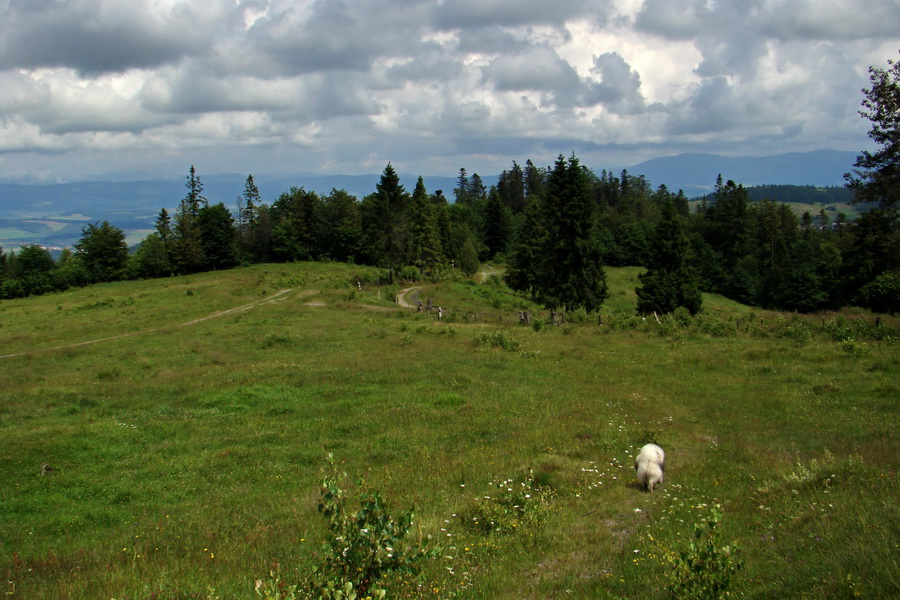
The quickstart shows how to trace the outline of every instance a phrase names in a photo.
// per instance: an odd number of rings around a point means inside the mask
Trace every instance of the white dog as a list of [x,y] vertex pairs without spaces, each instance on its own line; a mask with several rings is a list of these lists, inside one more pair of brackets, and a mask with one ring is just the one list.
[[635,461],[635,468],[638,480],[643,487],[650,492],[653,492],[654,488],[663,482],[663,478],[665,458],[665,453],[661,447],[653,443],[649,443],[642,447]]

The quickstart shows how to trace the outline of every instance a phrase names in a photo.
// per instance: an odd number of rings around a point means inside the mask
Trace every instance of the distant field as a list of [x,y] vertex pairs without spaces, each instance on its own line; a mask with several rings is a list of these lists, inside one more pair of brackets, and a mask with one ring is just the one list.
[[[720,546],[735,543],[743,565],[731,587],[743,598],[900,598],[900,458],[896,426],[900,400],[900,356],[897,318],[852,312],[804,317],[756,310],[708,295],[703,316],[681,320],[634,317],[637,269],[608,269],[611,297],[599,315],[572,314],[561,328],[550,325],[546,313],[496,280],[404,284],[447,310],[442,321],[392,303],[401,286],[375,286],[379,272],[350,264],[269,265],[145,282],[121,282],[0,304],[0,590],[8,599],[255,598],[254,582],[277,576],[288,582],[301,581],[321,556],[327,530],[317,507],[326,454],[332,452],[343,470],[380,490],[392,510],[416,506],[411,543],[431,550],[419,574],[385,580],[389,598],[670,598],[671,560],[687,549],[695,526],[721,507]],[[633,457],[643,443],[653,440],[667,449],[666,481],[656,494],[643,493],[634,485]],[[548,500],[545,507],[503,505],[508,490],[531,480]],[[507,527],[489,534],[477,520],[486,513]],[[518,325],[520,310],[532,311],[532,326]]]

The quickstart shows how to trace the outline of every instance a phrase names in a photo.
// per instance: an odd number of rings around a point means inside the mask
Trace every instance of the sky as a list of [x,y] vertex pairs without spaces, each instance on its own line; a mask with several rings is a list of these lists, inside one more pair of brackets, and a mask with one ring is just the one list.
[[195,0],[0,0],[0,179],[60,181],[100,178],[114,173],[156,177],[183,176],[193,163],[199,173],[290,173],[357,174],[381,172],[389,161],[401,173],[453,176],[460,168],[492,175],[530,158],[538,165],[550,165],[559,154],[576,156],[594,170],[632,165],[651,158],[694,152],[755,156],[821,149],[867,150],[869,123],[858,115],[870,64],[882,68],[900,55],[900,0]]

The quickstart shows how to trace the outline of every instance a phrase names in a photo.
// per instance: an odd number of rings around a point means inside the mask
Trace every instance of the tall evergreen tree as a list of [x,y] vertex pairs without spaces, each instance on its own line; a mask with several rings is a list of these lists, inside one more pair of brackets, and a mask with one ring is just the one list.
[[324,229],[324,234],[323,238],[326,242],[328,255],[335,260],[347,262],[353,262],[359,254],[362,234],[361,217],[358,203],[355,198],[344,190],[332,189],[331,193],[323,198],[321,223]]
[[255,260],[254,251],[255,245],[255,232],[259,223],[260,194],[252,175],[250,173],[245,182],[243,193],[239,200],[238,217],[238,225],[239,247],[242,256]]
[[484,242],[488,250],[488,258],[492,258],[498,254],[505,253],[509,246],[512,233],[512,215],[510,210],[504,203],[497,187],[491,187],[485,207],[484,226]]
[[702,297],[698,285],[698,278],[688,261],[689,244],[681,218],[676,212],[674,202],[669,198],[663,202],[661,219],[657,225],[647,263],[647,271],[639,276],[642,285],[636,289],[638,301],[637,306],[638,313],[670,313],[680,306],[695,314],[701,309]]
[[163,244],[167,244],[170,240],[172,231],[172,225],[171,218],[168,212],[165,208],[162,208],[155,222],[155,228],[158,235]]
[[444,258],[447,259],[455,255],[455,249],[453,244],[452,231],[452,226],[449,211],[449,204],[441,189],[437,191],[432,195],[431,199],[433,210],[435,216],[436,226],[441,245],[441,252]]
[[203,256],[203,265],[206,270],[215,270],[234,266],[238,263],[237,232],[234,226],[234,218],[222,202],[212,205],[204,206],[200,211],[197,222],[200,233]]
[[530,159],[527,159],[523,174],[524,180],[525,196],[529,198],[538,197],[542,194],[544,183],[547,173],[546,169],[536,167]]
[[188,192],[182,201],[176,214],[170,245],[170,259],[177,271],[181,273],[192,273],[201,270],[204,261],[202,241],[197,221],[201,210],[208,202],[202,194],[203,186],[193,164],[190,168],[187,184]]
[[587,177],[574,153],[568,160],[560,155],[548,177],[544,193],[544,209],[548,233],[541,271],[539,275],[539,296],[547,308],[563,308],[568,311],[582,308],[590,312],[598,310],[608,295],[606,275],[603,269],[599,245],[594,235],[594,214]]
[[374,261],[378,264],[387,267],[392,281],[406,260],[407,218],[408,194],[400,183],[398,174],[389,162],[383,172],[374,194],[369,197],[371,206],[367,212],[366,231]]
[[303,260],[312,260],[319,257],[323,252],[321,217],[321,201],[316,193],[302,188],[292,187],[289,192],[282,193],[273,205],[270,211],[273,220],[272,229],[272,242],[274,256],[280,260],[290,261]]
[[524,209],[525,201],[525,184],[524,173],[521,167],[514,160],[510,170],[504,170],[499,177],[497,187],[501,200],[506,207],[515,215],[522,213]]
[[434,271],[441,262],[443,258],[434,207],[430,200],[424,184],[423,178],[419,176],[412,197],[410,206],[409,225],[410,256],[413,264],[419,268],[421,274]]
[[465,168],[460,168],[456,186],[453,191],[456,203],[462,205],[471,203],[473,199],[471,192],[469,178]]
[[511,253],[504,278],[508,286],[512,289],[530,294],[533,298],[537,298],[539,292],[541,270],[547,234],[544,217],[543,203],[538,196],[527,198],[524,212],[524,216]]

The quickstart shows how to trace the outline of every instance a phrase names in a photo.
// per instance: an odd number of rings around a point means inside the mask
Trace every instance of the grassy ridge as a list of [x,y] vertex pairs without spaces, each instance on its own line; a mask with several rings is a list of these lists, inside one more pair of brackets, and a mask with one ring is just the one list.
[[[363,475],[395,506],[417,506],[416,538],[441,550],[418,581],[400,582],[396,596],[665,598],[666,556],[683,549],[694,522],[716,503],[724,507],[723,536],[740,544],[746,565],[737,583],[748,597],[898,596],[898,452],[896,442],[899,354],[895,343],[855,333],[851,339],[822,335],[818,317],[806,324],[707,297],[708,323],[662,330],[653,320],[626,324],[614,311],[633,309],[636,269],[609,269],[611,295],[600,327],[594,319],[538,331],[516,325],[515,310],[534,308],[496,284],[446,283],[420,293],[451,309],[443,322],[396,307],[389,301],[395,291],[368,286],[358,292],[352,282],[374,278],[366,268],[343,265],[268,265],[161,281],[120,283],[0,304],[2,355],[30,352],[0,361],[0,565],[9,598],[253,597],[252,583],[279,563],[286,578],[308,568],[326,533],[315,507],[324,454],[331,450],[349,473]],[[496,483],[529,472],[555,491],[549,518],[513,535],[481,535],[461,520],[477,499],[497,491]],[[634,488],[631,464],[636,449],[651,438],[665,446],[669,459],[662,493],[647,496]],[[43,462],[54,469],[40,476]]]

